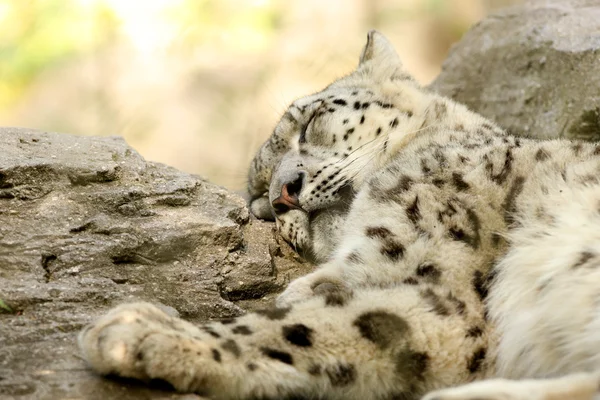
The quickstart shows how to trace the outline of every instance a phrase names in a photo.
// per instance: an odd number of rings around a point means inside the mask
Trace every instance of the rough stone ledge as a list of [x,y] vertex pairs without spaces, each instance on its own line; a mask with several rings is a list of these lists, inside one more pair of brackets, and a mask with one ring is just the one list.
[[266,307],[290,280],[309,271],[313,267],[300,259],[275,233],[273,225],[250,218],[244,198],[199,178],[160,164],[146,161],[119,137],[84,137],[0,127],[0,298],[13,312],[0,312],[0,336],[3,340],[0,355],[0,398],[56,399],[61,398],[193,398],[142,386],[128,381],[100,379],[85,366],[76,346],[76,335],[83,326],[118,303],[140,300],[151,301],[190,320],[202,320],[239,315],[245,310]]

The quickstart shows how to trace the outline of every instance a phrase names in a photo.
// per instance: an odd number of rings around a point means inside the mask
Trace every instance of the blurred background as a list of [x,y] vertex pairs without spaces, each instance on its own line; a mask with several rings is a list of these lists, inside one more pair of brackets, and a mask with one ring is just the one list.
[[429,83],[438,73],[449,48],[476,22],[495,9],[518,3],[523,0],[14,0],[0,0],[0,125],[25,127],[82,135],[120,135],[147,159],[162,162],[188,172],[199,174],[218,184],[237,190],[244,188],[246,168],[255,151],[267,137],[289,103],[298,97],[319,90],[332,80],[351,71],[355,66],[369,28],[380,29],[393,42],[407,67],[423,85]]

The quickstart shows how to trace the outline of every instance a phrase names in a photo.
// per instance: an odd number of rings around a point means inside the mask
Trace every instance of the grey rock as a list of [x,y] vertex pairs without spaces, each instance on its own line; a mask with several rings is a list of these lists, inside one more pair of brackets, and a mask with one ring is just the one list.
[[169,313],[195,321],[241,315],[245,310],[266,307],[290,280],[309,271],[311,266],[299,258],[275,233],[273,224],[251,219],[243,197],[194,176],[161,164],[146,161],[119,137],[81,137],[13,128],[0,128],[0,298],[13,312],[0,308],[0,398],[56,399],[61,398],[189,398],[126,381],[101,379],[90,371],[80,357],[76,344],[76,333],[86,324],[118,303],[144,300],[155,303]]
[[575,138],[595,141],[600,139],[600,39],[600,2],[596,0],[537,0],[503,10],[476,24],[451,51],[443,66],[442,74],[430,85],[432,89],[455,99],[496,122],[514,133],[539,138]]

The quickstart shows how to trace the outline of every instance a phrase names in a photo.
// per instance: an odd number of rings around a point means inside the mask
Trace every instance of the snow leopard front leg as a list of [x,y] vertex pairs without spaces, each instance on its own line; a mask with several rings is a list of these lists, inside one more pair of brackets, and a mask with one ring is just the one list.
[[[197,326],[170,316],[148,303],[122,304],[80,333],[80,346],[86,359],[95,370],[102,374],[112,374],[144,380],[159,379],[167,381],[180,391],[198,393],[214,399],[345,399],[368,400],[417,399],[431,389],[450,386],[471,379],[475,368],[482,365],[481,349],[485,348],[486,338],[484,332],[475,330],[458,310],[456,305],[435,290],[425,294],[413,285],[403,287],[354,293],[344,300],[329,305],[323,298],[316,298],[288,308],[276,308],[233,319]],[[438,298],[438,307],[435,311],[423,298]],[[439,313],[444,306],[447,316],[441,319]]]

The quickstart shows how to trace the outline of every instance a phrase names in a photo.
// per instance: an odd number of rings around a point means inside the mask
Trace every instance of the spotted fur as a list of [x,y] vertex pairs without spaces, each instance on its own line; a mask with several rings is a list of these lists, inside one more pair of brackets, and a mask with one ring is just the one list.
[[278,307],[199,326],[171,317],[147,303],[121,305],[81,332],[80,343],[84,356],[97,372],[147,380],[160,377],[181,391],[192,391],[214,399],[356,399],[377,400],[440,399],[591,399],[597,396],[600,366],[600,191],[596,177],[600,172],[600,153],[598,145],[557,140],[541,142],[510,136],[498,126],[453,101],[423,89],[407,74],[390,44],[378,32],[370,32],[357,69],[320,92],[297,100],[291,105],[250,166],[249,183],[252,211],[257,217],[275,219],[281,235],[303,253],[322,264],[316,271],[291,283],[278,300]]

